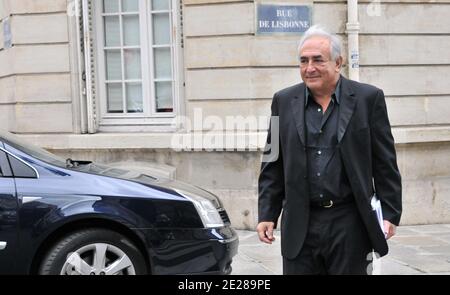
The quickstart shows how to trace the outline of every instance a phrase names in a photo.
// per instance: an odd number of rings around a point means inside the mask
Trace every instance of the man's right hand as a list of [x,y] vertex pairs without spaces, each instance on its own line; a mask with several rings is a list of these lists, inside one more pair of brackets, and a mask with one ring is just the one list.
[[265,243],[272,244],[272,243],[275,239],[274,235],[273,237],[274,222],[260,222],[257,226],[257,228],[256,228],[260,241],[264,242]]

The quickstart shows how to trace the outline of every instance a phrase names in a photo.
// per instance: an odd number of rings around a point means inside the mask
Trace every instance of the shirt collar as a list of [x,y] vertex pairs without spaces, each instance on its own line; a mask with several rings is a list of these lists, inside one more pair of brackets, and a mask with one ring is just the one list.
[[[332,99],[336,101],[337,104],[340,104],[340,92],[341,79],[342,81],[341,77],[340,77],[336,85],[335,91],[334,91],[332,95]],[[305,89],[305,106],[307,106],[309,101],[309,97],[311,93],[308,88],[307,86]],[[312,95],[311,96],[312,98]]]

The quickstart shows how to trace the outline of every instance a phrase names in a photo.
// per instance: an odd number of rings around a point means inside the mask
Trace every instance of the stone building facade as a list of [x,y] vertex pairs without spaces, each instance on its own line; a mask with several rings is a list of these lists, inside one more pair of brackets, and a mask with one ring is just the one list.
[[[224,203],[235,226],[239,228],[255,228],[257,212],[257,180],[272,95],[278,90],[300,81],[296,52],[299,35],[255,35],[256,5],[263,3],[280,4],[287,1],[215,0],[0,0],[0,126],[60,155],[125,166],[190,182],[216,193]],[[450,0],[386,0],[388,1],[358,1],[359,39],[359,81],[376,85],[385,91],[403,180],[404,212],[402,224],[450,223]],[[292,0],[291,5],[309,5],[312,9],[312,23],[321,25],[340,36],[344,44],[344,56],[347,50],[347,1],[337,0],[306,1]],[[183,149],[175,148],[174,143],[182,143]],[[349,67],[345,67],[342,74],[347,75]]]

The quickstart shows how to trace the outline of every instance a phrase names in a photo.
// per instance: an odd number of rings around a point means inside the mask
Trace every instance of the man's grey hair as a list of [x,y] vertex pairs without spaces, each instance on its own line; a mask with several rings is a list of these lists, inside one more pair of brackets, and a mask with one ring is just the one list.
[[323,37],[329,40],[331,45],[331,57],[335,62],[341,55],[341,49],[342,47],[340,39],[335,35],[328,32],[324,29],[318,25],[314,25],[309,28],[304,34],[299,43],[298,50],[298,54],[300,59],[300,52],[306,40],[307,40],[313,37]]

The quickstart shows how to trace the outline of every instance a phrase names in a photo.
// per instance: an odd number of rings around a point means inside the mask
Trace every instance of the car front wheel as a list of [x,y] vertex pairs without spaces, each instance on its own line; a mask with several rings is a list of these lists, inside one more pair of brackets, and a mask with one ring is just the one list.
[[146,264],[144,258],[140,252],[132,242],[121,234],[110,230],[100,229],[87,229],[74,232],[66,236],[57,242],[46,254],[39,268],[39,274],[46,275],[125,275],[146,274]]

